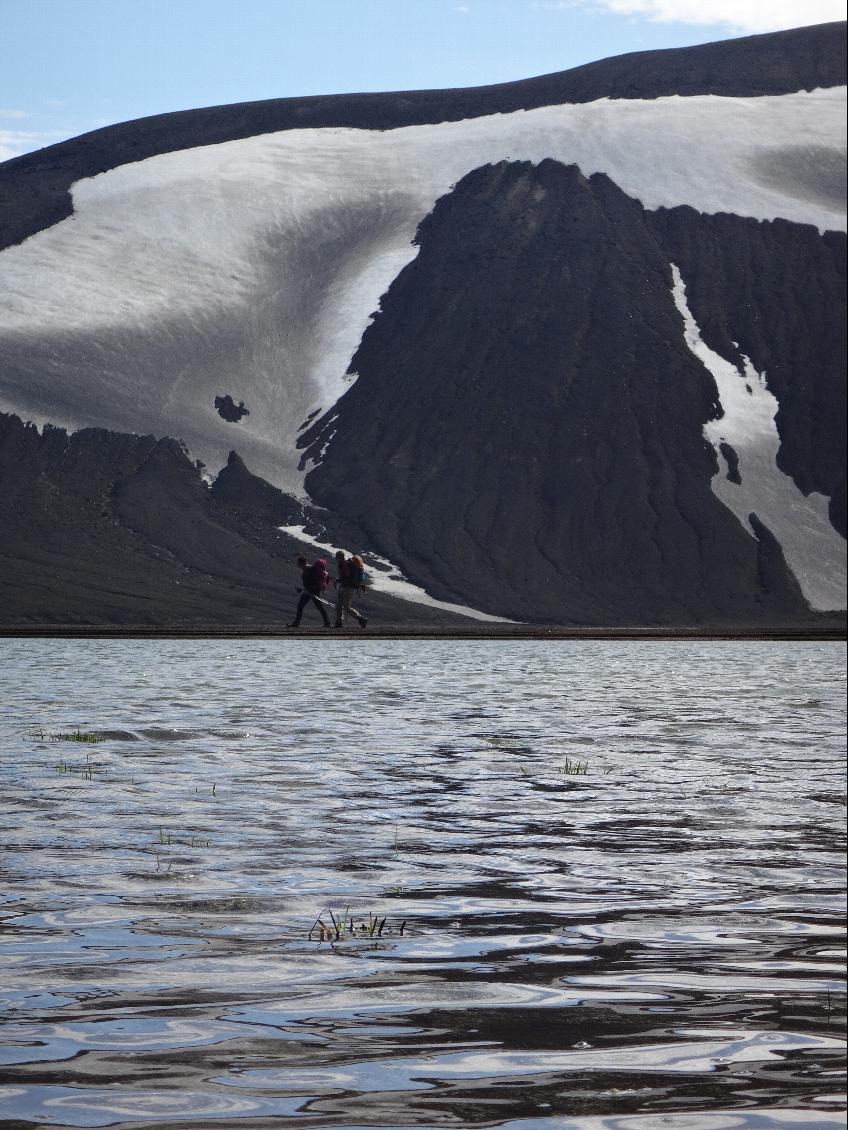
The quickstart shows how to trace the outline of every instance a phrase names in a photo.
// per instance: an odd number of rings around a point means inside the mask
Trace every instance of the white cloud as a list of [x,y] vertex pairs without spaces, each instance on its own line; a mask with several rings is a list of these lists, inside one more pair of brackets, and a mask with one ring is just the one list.
[[5,161],[50,144],[55,141],[60,139],[60,134],[43,132],[0,129],[0,161]]
[[585,0],[585,6],[601,8],[614,14],[640,16],[656,22],[673,22],[706,25],[721,25],[747,34],[780,30],[845,19],[845,0]]
[[0,108],[0,120],[19,120],[31,117],[31,114],[26,111]]

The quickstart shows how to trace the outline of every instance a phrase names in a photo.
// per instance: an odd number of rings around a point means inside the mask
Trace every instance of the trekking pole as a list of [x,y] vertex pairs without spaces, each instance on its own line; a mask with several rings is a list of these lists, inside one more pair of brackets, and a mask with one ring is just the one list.
[[[354,617],[359,621],[360,626],[364,628],[367,622],[367,618],[362,613],[351,607],[349,610]],[[335,610],[336,605],[332,602],[313,594],[315,600]]]

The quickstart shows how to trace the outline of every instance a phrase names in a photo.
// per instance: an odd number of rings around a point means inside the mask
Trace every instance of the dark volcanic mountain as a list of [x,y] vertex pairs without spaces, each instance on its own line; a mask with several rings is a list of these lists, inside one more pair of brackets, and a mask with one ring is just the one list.
[[298,529],[325,545],[365,551],[380,569],[373,616],[385,623],[456,623],[456,612],[393,599],[390,563],[437,600],[520,621],[578,625],[834,626],[845,606],[844,25],[827,25],[693,48],[629,56],[526,82],[473,90],[290,100],[169,115],[103,130],[0,166],[0,273],[7,297],[0,310],[0,623],[264,623],[288,616]]
[[[703,439],[703,422],[716,415],[716,389],[709,372],[685,346],[672,293],[670,262],[680,262],[693,244],[717,256],[704,289],[718,276],[715,319],[751,350],[755,340],[768,367],[787,339],[806,360],[819,357],[827,320],[818,304],[821,285],[838,290],[843,263],[837,248],[806,227],[775,234],[773,226],[734,218],[720,240],[691,208],[650,214],[600,173],[587,180],[576,167],[546,161],[537,166],[505,163],[471,172],[419,228],[420,253],[393,284],[351,364],[360,377],[343,399],[305,434],[308,456],[319,451],[331,431],[333,459],[322,460],[306,481],[313,496],[357,525],[358,542],[376,544],[401,565],[412,561],[427,590],[449,601],[462,597],[462,579],[473,578],[479,604],[522,620],[532,608],[542,620],[628,624],[635,608],[649,623],[730,622],[751,615],[752,598],[765,617],[801,616],[805,606],[796,582],[782,562],[767,591],[759,582],[764,548],[709,488],[718,461]],[[804,484],[844,503],[845,477],[836,431],[826,423],[844,416],[844,390],[824,363],[805,387],[784,376],[795,402],[785,464],[800,481],[814,463],[820,480]],[[726,277],[734,265],[744,279],[759,269],[757,291],[766,296],[754,308]],[[791,334],[769,313],[770,299],[781,288],[798,321]],[[803,241],[791,280],[782,276],[786,236]],[[829,448],[809,458],[822,436]],[[503,254],[503,232],[510,232],[509,254]],[[398,516],[396,524],[385,523],[385,511]],[[414,431],[408,427],[410,409],[418,422]]]

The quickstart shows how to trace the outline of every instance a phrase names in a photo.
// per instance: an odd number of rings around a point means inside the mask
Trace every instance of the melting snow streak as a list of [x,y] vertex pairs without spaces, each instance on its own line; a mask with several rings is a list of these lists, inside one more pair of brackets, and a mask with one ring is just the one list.
[[[397,568],[386,559],[376,554],[369,552],[365,554],[366,564],[373,560],[388,568],[387,572],[370,569],[373,589],[397,598],[459,614],[475,620],[501,623],[517,623],[510,620],[476,610],[466,606],[440,601],[430,596],[421,588],[406,580]],[[308,543],[323,551],[329,556],[333,556],[339,547],[318,540],[305,532],[305,527],[301,525],[277,527],[282,531],[292,537]]]
[[[790,477],[779,470],[776,462],[780,441],[775,419],[779,404],[767,386],[765,373],[758,373],[743,354],[743,372],[707,347],[686,301],[686,290],[678,268],[672,263],[674,301],[683,319],[686,345],[715,377],[723,416],[704,425],[704,435],[716,451],[721,471],[712,480],[712,490],[753,535],[748,516],[753,512],[779,541],[787,564],[795,576],[810,607],[820,611],[846,608],[846,543],[829,522],[827,497],[815,492],[805,497]],[[738,454],[738,484],[727,477],[728,465],[719,445],[728,444]]]

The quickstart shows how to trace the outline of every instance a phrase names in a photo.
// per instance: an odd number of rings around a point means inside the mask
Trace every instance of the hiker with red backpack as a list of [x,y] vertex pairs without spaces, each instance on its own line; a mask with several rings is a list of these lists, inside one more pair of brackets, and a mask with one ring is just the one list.
[[327,628],[332,627],[324,606],[329,602],[321,600],[321,594],[327,590],[330,578],[326,560],[321,558],[310,564],[305,557],[299,556],[296,561],[301,570],[302,580],[302,590],[297,607],[294,621],[286,626],[291,627],[298,627],[305,607],[311,599],[320,613]]
[[351,599],[356,591],[365,591],[364,582],[364,563],[360,557],[354,555],[346,559],[344,552],[340,550],[335,555],[336,559],[337,577],[334,583],[338,591],[336,606],[336,616],[334,628],[343,628],[345,612],[356,618],[361,628],[365,628],[368,619],[351,607]]

